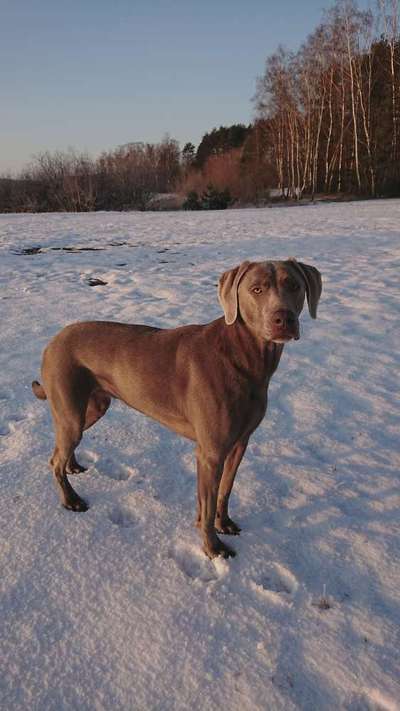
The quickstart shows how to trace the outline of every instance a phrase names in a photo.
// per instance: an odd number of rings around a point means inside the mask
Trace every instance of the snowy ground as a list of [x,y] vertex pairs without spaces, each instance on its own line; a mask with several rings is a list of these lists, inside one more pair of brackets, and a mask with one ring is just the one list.
[[[0,488],[1,542],[0,549],[0,706],[5,709],[34,711],[158,709],[303,710],[391,711],[400,708],[399,374],[399,328],[400,200],[271,209],[199,213],[0,216]],[[317,322],[304,313],[302,340],[288,345],[271,385],[268,416],[254,435],[238,475],[232,499],[232,512],[244,531],[232,541],[239,555],[229,561],[205,559],[194,527],[195,483],[193,445],[116,402],[103,420],[85,435],[78,454],[90,470],[72,481],[91,506],[86,514],[75,514],[60,508],[46,463],[53,443],[48,405],[33,398],[29,383],[39,375],[41,351],[50,337],[68,322],[93,318],[171,326],[210,320],[220,315],[215,286],[221,272],[246,258],[261,259],[293,256],[318,266],[324,276],[324,291]],[[89,278],[101,278],[107,285],[89,286]],[[22,252],[31,247],[42,247],[35,255]]]

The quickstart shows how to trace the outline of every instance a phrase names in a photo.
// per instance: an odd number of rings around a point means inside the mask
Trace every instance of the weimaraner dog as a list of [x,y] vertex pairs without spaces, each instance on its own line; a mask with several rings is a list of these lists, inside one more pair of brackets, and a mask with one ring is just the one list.
[[74,511],[86,511],[88,506],[72,487],[66,475],[84,471],[75,458],[74,452],[86,430],[105,414],[113,397],[197,443],[198,501],[197,524],[202,532],[204,551],[210,557],[235,555],[235,551],[219,539],[217,533],[236,535],[242,530],[228,515],[228,502],[235,476],[250,437],[266,414],[268,382],[278,366],[285,342],[299,339],[299,318],[306,294],[311,317],[315,318],[322,287],[320,272],[314,267],[291,259],[286,261],[245,262],[223,274],[219,281],[218,295],[225,316],[204,325],[191,325],[170,329],[97,321],[76,323],[66,327],[51,340],[44,352],[42,367],[42,386],[35,380],[32,385],[34,393],[39,399],[48,399],[54,423],[56,442],[50,462],[63,506]]

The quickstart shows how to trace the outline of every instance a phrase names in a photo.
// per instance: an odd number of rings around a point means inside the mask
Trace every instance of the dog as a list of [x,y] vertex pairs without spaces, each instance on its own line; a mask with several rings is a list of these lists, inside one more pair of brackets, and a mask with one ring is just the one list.
[[321,275],[315,267],[290,259],[285,261],[245,262],[221,275],[217,291],[224,316],[204,325],[190,325],[169,329],[101,321],[80,322],[67,326],[51,340],[44,351],[42,365],[42,385],[36,381],[31,384],[36,397],[48,400],[55,428],[55,447],[50,462],[63,507],[81,513],[89,507],[72,487],[66,475],[86,471],[76,460],[74,452],[85,431],[106,413],[112,398],[118,399],[196,443],[198,494],[197,524],[201,531],[204,551],[209,558],[235,556],[235,551],[218,537],[217,533],[239,535],[241,528],[229,517],[228,504],[235,476],[251,435],[265,416],[269,381],[277,368],[286,342],[300,339],[299,318],[306,297],[311,317],[315,319],[322,288]]

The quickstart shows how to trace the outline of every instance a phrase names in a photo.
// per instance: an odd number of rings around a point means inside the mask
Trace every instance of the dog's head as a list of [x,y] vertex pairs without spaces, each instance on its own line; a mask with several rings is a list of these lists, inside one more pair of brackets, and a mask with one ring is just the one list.
[[225,272],[219,280],[218,296],[224,312],[226,324],[231,325],[240,317],[259,338],[280,343],[299,338],[299,317],[306,297],[311,318],[316,318],[317,308],[322,289],[321,275],[315,267],[291,259],[284,261],[244,262],[237,267]]

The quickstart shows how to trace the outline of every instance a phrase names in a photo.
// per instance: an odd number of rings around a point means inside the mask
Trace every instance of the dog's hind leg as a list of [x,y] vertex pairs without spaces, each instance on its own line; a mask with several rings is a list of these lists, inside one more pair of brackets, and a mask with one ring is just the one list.
[[85,420],[83,429],[86,430],[96,423],[106,412],[110,406],[111,398],[106,392],[100,389],[96,389],[91,392],[86,409]]
[[[106,413],[111,401],[111,396],[99,389],[91,392],[87,405],[83,430],[87,430],[92,426]],[[68,474],[77,474],[87,471],[87,469],[77,462],[74,452],[70,457],[67,464],[66,470]]]
[[67,477],[67,468],[69,463],[74,455],[74,451],[81,439],[82,433],[82,426],[79,420],[71,420],[62,423],[56,422],[56,444],[53,455],[50,461],[62,505],[68,509],[81,512],[88,509],[86,502],[77,494],[71,485]]
[[85,501],[79,497],[69,482],[67,476],[77,463],[73,453],[81,440],[85,421],[85,415],[92,387],[91,383],[84,371],[70,371],[60,374],[57,380],[53,377],[49,377],[45,387],[52,413],[55,433],[55,448],[50,463],[61,502],[65,508],[75,511],[86,511],[88,507]]

